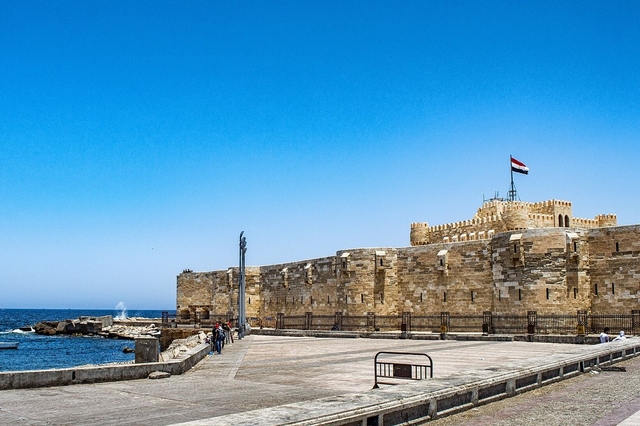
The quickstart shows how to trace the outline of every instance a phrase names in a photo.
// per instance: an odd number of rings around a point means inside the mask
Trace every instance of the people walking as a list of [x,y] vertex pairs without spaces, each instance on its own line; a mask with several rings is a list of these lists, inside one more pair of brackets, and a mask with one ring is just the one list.
[[225,333],[222,327],[218,324],[216,324],[215,333],[214,331],[215,341],[215,348],[216,352],[220,355],[222,350],[225,338]]
[[222,324],[222,327],[225,332],[226,335],[225,340],[226,343],[233,343],[233,339],[231,327],[229,322]]

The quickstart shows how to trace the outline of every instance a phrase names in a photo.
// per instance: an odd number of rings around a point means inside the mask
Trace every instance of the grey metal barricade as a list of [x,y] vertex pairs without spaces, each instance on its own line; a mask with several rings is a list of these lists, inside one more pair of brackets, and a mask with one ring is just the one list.
[[[433,378],[433,362],[431,357],[424,353],[395,352],[381,351],[376,354],[374,360],[374,370],[375,378],[374,389],[379,388],[378,384],[385,384],[394,385],[400,383],[395,380],[421,380],[429,378]],[[405,362],[410,358],[418,358],[416,357],[425,358],[429,361],[424,363],[412,362]],[[378,359],[380,355],[386,356],[390,356],[391,359],[383,360]],[[380,378],[388,380],[381,382]]]

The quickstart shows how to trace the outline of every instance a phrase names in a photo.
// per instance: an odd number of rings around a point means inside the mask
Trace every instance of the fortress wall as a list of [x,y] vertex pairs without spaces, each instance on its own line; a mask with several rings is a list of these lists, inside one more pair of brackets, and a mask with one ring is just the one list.
[[568,201],[556,200],[548,200],[540,202],[532,203],[530,211],[533,213],[539,213],[553,215],[558,215],[561,211],[563,215],[568,214],[571,218],[572,203]]
[[375,312],[380,315],[398,315],[398,290],[396,273],[397,267],[397,260],[396,249],[388,248],[367,248],[338,251],[336,256],[338,277],[337,294],[338,310],[346,315],[365,315],[369,312]]
[[[261,271],[259,267],[245,267],[245,308],[247,317],[257,317],[262,316],[263,312],[262,307],[262,294],[261,281],[262,283]],[[237,279],[229,285],[227,281],[222,292],[226,291],[229,295],[228,299],[229,309],[227,309],[237,315],[238,309],[238,296]],[[225,299],[223,294],[221,299],[223,304]],[[235,268],[237,274],[238,268]]]
[[554,227],[554,216],[548,214],[534,213],[528,213],[528,220],[531,227],[538,228],[547,228]]
[[183,272],[177,276],[177,288],[176,311],[179,314],[186,314],[190,312],[189,306],[200,305],[213,305],[214,281],[218,281],[221,277],[224,278],[224,271],[216,271],[214,272]]
[[598,224],[597,226],[600,227],[613,227],[617,226],[617,215],[613,214],[601,214],[596,216],[595,220],[596,220]]
[[[586,310],[589,302],[588,291],[588,277],[583,267],[587,253],[583,253],[572,267],[572,277],[567,277],[567,263],[570,255],[567,251],[567,231],[562,228],[549,228],[509,232],[497,235],[492,242],[494,294],[494,312],[509,314],[521,314],[529,310],[536,311],[540,314],[573,312],[579,309]],[[576,245],[581,248],[579,238]]]
[[399,299],[402,304],[401,311],[410,312],[414,315],[438,315],[444,311],[457,314],[481,314],[486,310],[491,310],[492,290],[490,260],[490,240],[480,240],[455,243],[439,244],[398,249],[398,275]]
[[286,315],[303,315],[307,312],[313,312],[318,315],[332,315],[337,311],[336,288],[335,256],[260,267],[261,304],[260,315],[273,315],[282,312]]
[[434,243],[445,243],[452,242],[471,241],[485,239],[490,239],[492,234],[506,231],[507,228],[502,216],[475,217],[474,219],[434,226],[426,228],[412,224],[410,240],[412,246],[416,246]]
[[[600,228],[602,224],[617,224],[617,215],[599,215],[594,219],[572,218],[570,202],[553,200],[536,203],[491,201],[484,204],[474,219],[435,226],[424,223],[411,223],[411,248],[362,248],[338,251],[335,256],[282,264],[246,268],[247,316],[274,316],[281,311],[286,316],[301,316],[307,313],[332,316],[337,312],[352,316],[364,316],[371,311],[378,315],[399,315],[403,312],[411,312],[415,315],[436,315],[445,310],[453,314],[480,314],[484,311],[521,315],[531,310],[540,313],[573,313],[579,310],[606,313],[625,313],[640,308],[640,225]],[[201,315],[206,312],[218,314],[237,313],[237,267],[225,271],[205,272],[183,272],[177,279],[177,312]],[[559,217],[570,220],[570,227],[558,227]]]
[[632,310],[640,309],[640,225],[593,229],[588,231],[588,242],[591,255],[589,264],[591,280],[592,306],[592,313],[628,313]]

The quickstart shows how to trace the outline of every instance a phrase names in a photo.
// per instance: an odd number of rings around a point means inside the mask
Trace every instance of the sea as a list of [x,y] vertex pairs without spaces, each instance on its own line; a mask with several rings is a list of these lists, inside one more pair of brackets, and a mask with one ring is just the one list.
[[[77,318],[81,316],[96,316],[111,315],[115,318],[137,317],[150,318],[161,318],[163,310],[130,310],[118,309],[114,310],[50,309],[0,309],[0,342],[19,342],[18,349],[0,349],[0,372],[65,368],[87,365],[133,362],[136,356],[132,353],[123,353],[124,347],[134,348],[135,344],[133,340],[112,339],[95,336],[48,336],[38,335],[31,331],[21,331],[21,327],[33,326],[40,321],[57,321]],[[168,311],[171,315],[176,311]]]

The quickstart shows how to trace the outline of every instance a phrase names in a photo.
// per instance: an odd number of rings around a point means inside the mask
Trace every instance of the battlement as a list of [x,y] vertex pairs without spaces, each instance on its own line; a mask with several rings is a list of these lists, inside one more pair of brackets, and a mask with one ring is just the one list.
[[502,232],[525,229],[555,227],[574,227],[589,228],[617,226],[617,217],[613,214],[601,214],[592,219],[572,218],[572,205],[570,201],[552,199],[539,202],[508,201],[497,199],[493,199],[483,203],[472,219],[432,226],[425,222],[411,224],[411,245],[422,245],[440,242],[466,241],[471,236],[481,240],[480,234],[488,238],[489,231],[494,232]]
[[596,216],[596,220],[608,220],[610,219],[617,220],[617,215],[615,214],[601,214]]
[[427,231],[435,232],[451,230],[463,228],[481,224],[485,224],[500,221],[502,216],[496,215],[486,217],[476,217],[470,220],[461,221],[457,222],[438,225],[427,227]]
[[548,200],[540,202],[531,203],[534,207],[535,208],[558,207],[572,207],[572,203],[569,201],[558,200],[552,199],[553,200]]

